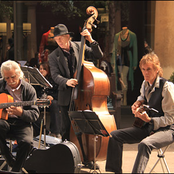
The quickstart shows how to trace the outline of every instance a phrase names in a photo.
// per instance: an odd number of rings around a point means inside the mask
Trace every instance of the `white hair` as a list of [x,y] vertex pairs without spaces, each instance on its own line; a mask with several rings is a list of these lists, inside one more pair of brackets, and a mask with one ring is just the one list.
[[24,75],[18,63],[14,61],[10,60],[6,60],[8,61],[3,62],[1,66],[1,74],[4,79],[4,69],[6,71],[10,71],[11,69],[15,69],[16,74],[18,75],[20,79],[22,79]]

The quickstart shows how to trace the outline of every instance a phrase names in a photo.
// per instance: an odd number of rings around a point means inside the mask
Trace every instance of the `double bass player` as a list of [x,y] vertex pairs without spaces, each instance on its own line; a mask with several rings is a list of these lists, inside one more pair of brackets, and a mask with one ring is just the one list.
[[[58,85],[58,103],[60,107],[61,111],[62,119],[62,141],[66,140],[64,139],[70,140],[70,126],[71,124],[68,113],[71,99],[71,96],[72,90],[78,83],[77,79],[74,78],[74,74],[79,60],[79,54],[80,46],[81,42],[79,42],[71,41],[71,37],[73,33],[68,31],[67,27],[63,24],[59,24],[54,27],[54,38],[58,45],[58,47],[48,56],[51,73],[51,75],[53,79]],[[102,58],[103,54],[102,49],[101,51],[99,44],[92,37],[90,33],[87,29],[84,29],[80,34],[85,37],[86,40],[90,42],[90,47],[86,45],[85,46],[85,57],[91,58],[98,59]]]

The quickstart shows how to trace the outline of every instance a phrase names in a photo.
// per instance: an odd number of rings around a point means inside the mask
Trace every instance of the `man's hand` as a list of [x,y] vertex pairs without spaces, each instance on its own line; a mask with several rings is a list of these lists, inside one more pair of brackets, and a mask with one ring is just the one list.
[[22,117],[23,109],[20,107],[10,106],[12,107],[10,107],[6,109],[8,114],[11,115],[15,115],[20,117],[21,115]]
[[89,31],[87,30],[89,29],[86,29],[80,33],[81,35],[85,37],[85,39],[89,41],[90,43],[94,42],[94,41]]
[[146,112],[147,111],[142,111],[144,112],[140,113],[137,108],[137,111],[135,113],[135,117],[137,117],[146,122],[149,122],[151,119]]
[[66,85],[71,87],[75,87],[78,83],[77,79],[69,79],[66,83]]
[[131,106],[132,112],[134,115],[137,110],[137,108],[141,107],[139,106],[143,104],[142,103],[141,101],[137,101]]
[[48,100],[53,100],[53,97],[49,95],[47,97]]

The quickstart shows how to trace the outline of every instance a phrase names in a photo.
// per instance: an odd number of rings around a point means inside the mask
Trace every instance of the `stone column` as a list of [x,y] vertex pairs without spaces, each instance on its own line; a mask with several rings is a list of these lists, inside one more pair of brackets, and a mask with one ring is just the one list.
[[14,1],[14,57],[16,61],[24,60],[23,55],[23,47],[22,49],[23,43],[23,34],[22,17],[22,2],[20,1]]
[[155,52],[158,56],[160,60],[162,68],[163,68],[164,78],[169,79],[172,73],[173,71],[174,73],[174,26],[174,17],[173,13],[174,5],[174,1],[156,1],[155,23],[155,31],[154,46],[154,50]]
[[37,52],[37,41],[36,37],[37,39],[36,32],[36,8],[37,2],[29,2],[29,1],[25,3],[28,7],[28,21],[26,22],[31,23],[31,32],[28,36],[28,43],[27,41],[28,46],[27,55],[27,59],[29,60],[34,57],[36,52]]

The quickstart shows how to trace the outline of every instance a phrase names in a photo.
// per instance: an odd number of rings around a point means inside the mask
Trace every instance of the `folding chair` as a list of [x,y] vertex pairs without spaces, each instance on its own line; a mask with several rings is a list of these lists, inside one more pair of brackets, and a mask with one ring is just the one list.
[[164,155],[166,151],[169,147],[171,145],[169,145],[165,147],[163,151],[160,147],[160,150],[159,148],[157,152],[158,154],[157,155],[158,159],[152,168],[149,173],[153,173],[152,172],[158,163],[160,161],[163,172],[164,173],[165,173],[164,166],[165,168],[169,174],[170,172],[170,171],[165,158],[165,155]]

